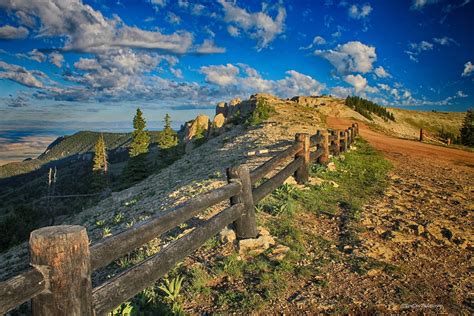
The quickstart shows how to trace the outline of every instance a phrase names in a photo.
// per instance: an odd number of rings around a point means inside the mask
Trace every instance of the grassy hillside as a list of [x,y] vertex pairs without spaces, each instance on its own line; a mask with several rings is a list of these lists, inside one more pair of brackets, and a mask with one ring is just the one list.
[[[82,131],[70,136],[64,136],[60,137],[50,144],[38,158],[21,162],[16,162],[0,166],[0,179],[23,174],[30,172],[39,168],[47,162],[54,161],[80,154],[88,153],[92,152],[98,138],[101,133],[88,131]],[[122,149],[125,151],[129,144],[131,139],[131,133],[103,133],[106,146],[108,151],[112,151]],[[160,131],[150,131],[151,139],[151,143],[156,143]]]
[[437,134],[442,130],[452,133],[457,136],[459,136],[459,132],[466,112],[442,112],[424,111],[408,110],[396,108],[390,108],[399,123],[412,127],[418,130],[421,128],[433,134]]

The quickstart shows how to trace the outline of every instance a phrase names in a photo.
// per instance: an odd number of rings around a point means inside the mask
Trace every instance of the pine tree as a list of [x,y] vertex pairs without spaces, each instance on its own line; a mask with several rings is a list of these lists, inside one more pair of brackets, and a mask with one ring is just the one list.
[[469,109],[466,114],[462,127],[460,130],[460,136],[461,144],[465,145],[466,146],[474,147],[474,111],[473,109]]
[[107,182],[107,176],[108,168],[106,147],[104,139],[102,133],[96,142],[94,155],[93,162],[93,184],[96,189],[102,189],[106,186]]
[[163,131],[160,132],[158,140],[159,147],[162,149],[166,149],[171,148],[177,145],[178,141],[177,133],[171,128],[171,119],[169,115],[170,114],[166,114],[164,120],[165,125]]
[[137,108],[136,114],[133,120],[133,124],[134,130],[132,134],[132,141],[131,146],[129,151],[129,155],[131,158],[139,156],[139,155],[148,153],[148,149],[150,141],[150,137],[148,133],[145,129],[146,127],[146,123],[141,112],[140,108]]
[[125,187],[142,180],[148,176],[149,172],[146,156],[150,142],[150,137],[148,133],[145,129],[147,127],[141,111],[138,107],[133,122],[134,130],[132,134],[132,140],[129,152],[130,159],[125,168],[122,175],[122,183]]

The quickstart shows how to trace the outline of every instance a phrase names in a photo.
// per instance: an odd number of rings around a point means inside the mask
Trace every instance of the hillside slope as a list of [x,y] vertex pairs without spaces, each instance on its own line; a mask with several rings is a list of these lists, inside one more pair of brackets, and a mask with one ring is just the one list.
[[[427,287],[425,278],[412,279],[414,287],[407,286],[403,280],[406,273],[393,264],[379,257],[375,260],[357,249],[360,241],[357,236],[364,231],[353,223],[357,216],[344,213],[352,210],[348,201],[366,188],[363,183],[354,186],[352,181],[366,181],[367,187],[375,181],[370,177],[379,172],[376,164],[385,165],[362,141],[355,147],[363,148],[364,152],[354,154],[348,153],[347,158],[336,161],[338,172],[329,173],[318,167],[314,173],[331,180],[330,185],[315,186],[309,189],[319,190],[320,196],[332,195],[330,205],[322,204],[324,208],[335,209],[335,213],[325,211],[320,213],[283,211],[287,216],[260,214],[258,224],[265,224],[263,217],[272,217],[279,223],[279,242],[301,242],[292,245],[305,254],[292,259],[294,278],[281,280],[280,271],[291,268],[282,264],[259,260],[243,262],[236,257],[233,245],[222,245],[214,238],[187,261],[181,270],[189,270],[185,276],[193,281],[187,284],[188,289],[199,293],[188,306],[193,313],[216,312],[216,306],[222,307],[218,312],[242,312],[268,305],[279,310],[287,309],[292,314],[310,309],[319,312],[345,313],[344,304],[357,307],[372,304],[383,311],[395,311],[387,304],[406,302],[412,293],[401,293],[409,289],[429,292],[430,299],[439,292]],[[327,128],[327,118],[335,116],[369,123],[363,116],[344,106],[342,100],[326,97],[316,98],[309,105],[261,94],[275,108],[277,113],[263,124],[254,127],[224,126],[224,132],[190,151],[174,163],[136,185],[120,192],[116,192],[93,207],[64,219],[62,223],[85,225],[92,243],[138,224],[151,216],[201,193],[226,183],[225,168],[245,163],[252,169],[269,159],[272,154],[286,148],[293,140],[296,132],[315,133],[317,129]],[[211,216],[226,206],[226,202],[210,209],[164,236],[153,241],[94,275],[95,283],[123,270],[129,265],[155,253],[166,244],[189,231],[203,219]],[[27,267],[28,248],[23,244],[0,255],[0,280],[8,277]],[[291,282],[293,287],[281,296],[267,292]],[[458,301],[465,296],[457,295],[448,305],[451,311],[463,310]],[[343,179],[349,181],[342,193],[334,184]],[[400,133],[409,125],[401,122],[391,127]],[[392,213],[395,231],[400,215],[397,207]],[[249,281],[257,291],[242,296]],[[442,190],[434,193],[437,204],[447,192]],[[378,249],[365,241],[363,251],[374,251]],[[374,201],[380,198],[380,188],[372,188]],[[403,179],[417,190],[417,179]],[[268,154],[248,155],[260,149],[268,149]],[[204,279],[213,263],[213,279]],[[372,126],[384,127],[384,121],[376,119]],[[412,210],[407,201],[402,201],[403,210]],[[334,195],[343,193],[345,199],[337,199]],[[398,184],[397,190],[403,197],[403,189]],[[385,200],[389,209],[391,200],[388,196]],[[260,297],[273,297],[263,303]],[[390,183],[398,181],[393,174]],[[463,279],[465,283],[465,272],[460,270]],[[247,275],[242,276],[244,264]],[[407,230],[413,229],[407,221]],[[307,190],[300,187],[295,192]],[[413,297],[423,297],[416,292]],[[306,201],[309,206],[314,201]],[[419,243],[423,236],[415,240]],[[198,305],[206,305],[202,310]]]
[[[0,166],[0,179],[6,178],[27,173],[38,169],[49,162],[63,159],[78,160],[91,159],[91,155],[82,156],[82,154],[92,153],[95,145],[100,134],[103,134],[107,150],[113,153],[126,150],[131,140],[131,133],[105,133],[86,131],[81,131],[69,136],[63,136],[58,138],[49,145],[42,154],[36,158],[27,160],[20,162],[15,162]],[[151,143],[155,143],[160,132],[154,131],[150,131]]]

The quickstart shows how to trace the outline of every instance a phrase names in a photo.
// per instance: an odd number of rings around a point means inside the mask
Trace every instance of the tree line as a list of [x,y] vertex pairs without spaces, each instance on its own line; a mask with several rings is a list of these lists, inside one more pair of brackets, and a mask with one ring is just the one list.
[[[160,167],[161,165],[168,164],[176,159],[179,155],[180,151],[178,147],[178,133],[171,128],[171,117],[166,113],[164,120],[164,128],[158,135],[157,143],[160,150],[159,157],[161,161],[150,161],[150,157],[148,157],[151,137],[146,127],[146,121],[140,108],[137,108],[136,113],[133,119],[133,129],[131,143],[128,152],[129,158],[122,172],[119,187],[122,189],[130,186],[146,178],[151,172],[154,167]],[[98,139],[95,146],[92,171],[94,179],[93,184],[97,190],[102,190],[109,187],[109,177],[107,155],[107,151],[102,134]]]
[[368,119],[373,120],[371,113],[375,114],[385,120],[395,121],[395,117],[394,117],[393,113],[389,112],[386,108],[377,104],[373,102],[357,96],[348,96],[345,101],[346,106],[350,107]]

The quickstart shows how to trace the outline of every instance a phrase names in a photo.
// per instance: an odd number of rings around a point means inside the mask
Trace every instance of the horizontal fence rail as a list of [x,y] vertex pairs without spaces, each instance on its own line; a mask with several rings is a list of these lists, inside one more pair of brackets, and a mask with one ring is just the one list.
[[[67,225],[46,227],[33,231],[30,238],[31,268],[16,276],[0,283],[0,314],[4,314],[13,308],[31,299],[34,316],[74,314],[81,315],[104,315],[155,282],[181,261],[228,225],[232,224],[238,239],[253,238],[257,237],[255,205],[293,175],[297,183],[304,184],[309,180],[309,170],[312,162],[327,163],[330,154],[336,155],[349,149],[359,131],[358,123],[354,123],[346,130],[319,130],[315,135],[297,134],[293,144],[250,172],[246,166],[242,165],[227,169],[228,184],[194,197],[183,203],[158,214],[148,220],[120,233],[96,243],[90,247],[85,227]],[[196,227],[190,232],[162,248],[159,252],[92,289],[91,276],[92,272],[105,266],[196,216],[203,211],[223,201],[229,201],[231,205]],[[273,174],[269,179],[265,178],[269,173]]]
[[177,207],[159,214],[155,216],[151,219],[141,224],[135,226],[114,236],[108,238],[98,243],[91,247],[91,265],[93,270],[106,266],[113,261],[139,247],[149,241],[185,222],[207,208],[221,202],[229,199],[240,192],[241,188],[241,183],[234,182],[191,199]]

